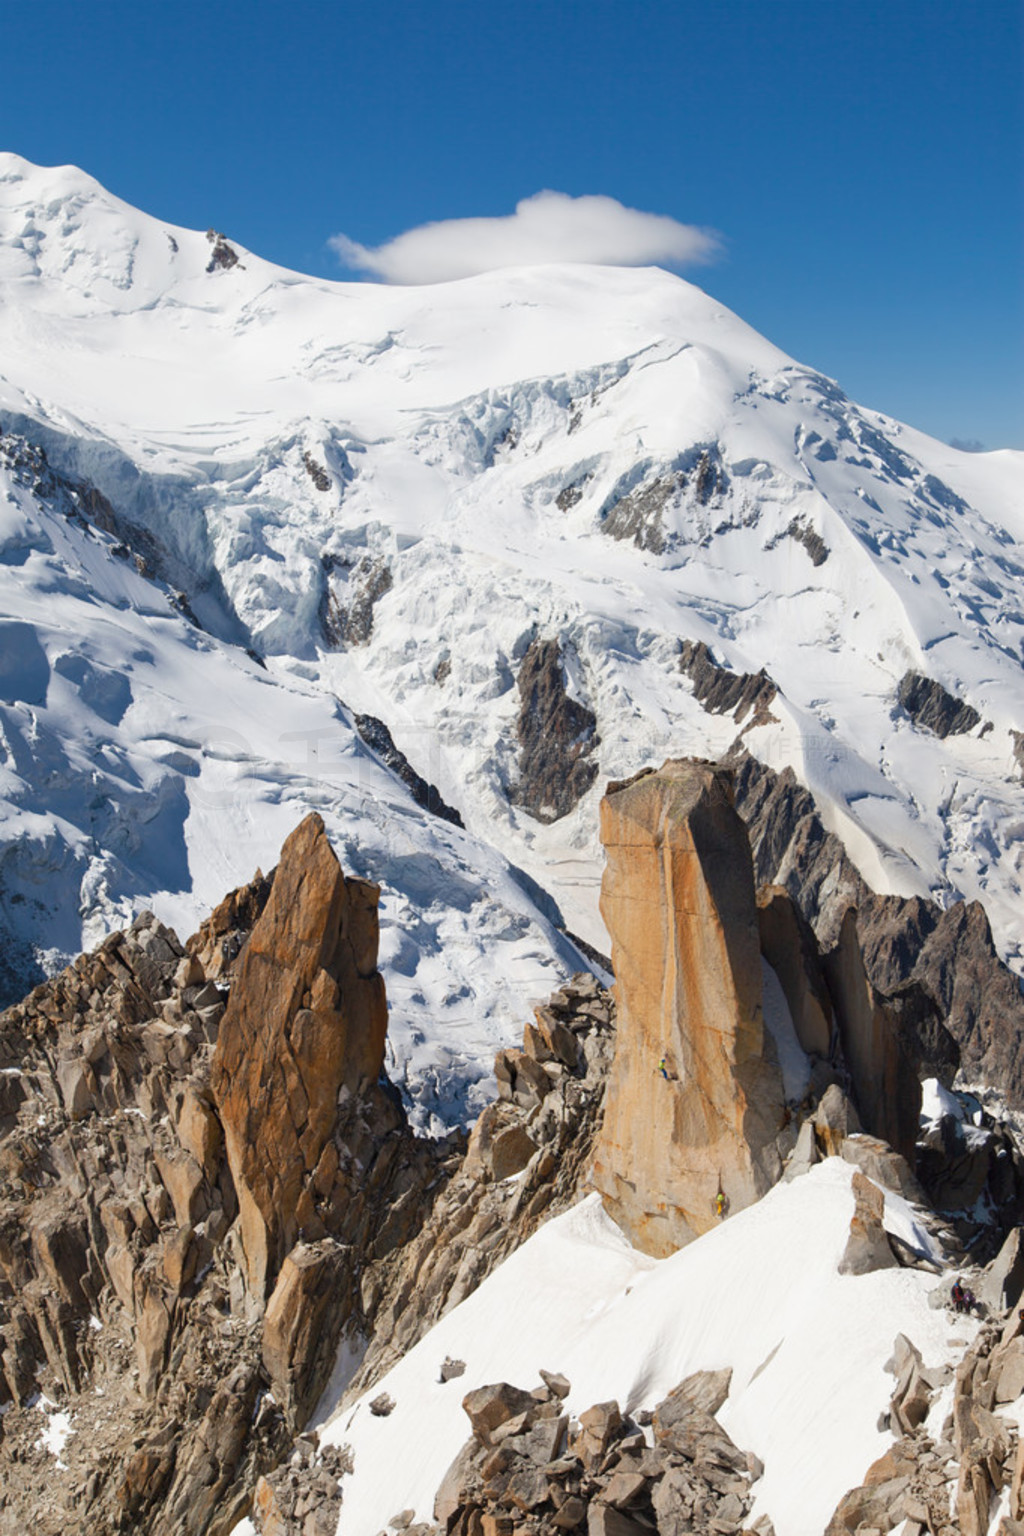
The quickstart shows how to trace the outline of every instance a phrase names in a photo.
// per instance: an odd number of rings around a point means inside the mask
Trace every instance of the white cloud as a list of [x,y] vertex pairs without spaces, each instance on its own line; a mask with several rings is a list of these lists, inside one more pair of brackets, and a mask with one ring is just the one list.
[[721,250],[719,237],[712,231],[680,223],[674,219],[629,208],[609,196],[593,195],[574,197],[554,191],[542,191],[520,202],[511,216],[444,220],[415,228],[378,247],[368,248],[339,233],[328,241],[347,267],[367,272],[393,284],[426,284],[447,281],[509,266],[564,262],[632,266],[659,264],[671,267],[714,260]]

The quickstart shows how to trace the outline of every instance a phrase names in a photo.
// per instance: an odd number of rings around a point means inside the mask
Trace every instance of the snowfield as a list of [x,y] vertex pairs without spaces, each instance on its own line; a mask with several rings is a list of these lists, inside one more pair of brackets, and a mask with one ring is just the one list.
[[[613,1397],[626,1413],[651,1408],[695,1370],[732,1368],[731,1391],[717,1417],[736,1443],[765,1463],[751,1520],[767,1512],[780,1536],[820,1536],[840,1498],[892,1443],[891,1433],[877,1429],[895,1383],[883,1368],[901,1331],[919,1348],[927,1367],[957,1360],[979,1324],[928,1306],[928,1294],[950,1282],[919,1271],[893,1268],[858,1277],[838,1274],[853,1209],[852,1165],[831,1157],[665,1260],[652,1260],[632,1249],[594,1195],[542,1228],[443,1320],[358,1402],[320,1427],[322,1441],[352,1447],[355,1469],[345,1480],[338,1536],[371,1536],[407,1507],[428,1521],[438,1485],[470,1432],[461,1399],[475,1387],[503,1380],[527,1389],[539,1385],[539,1369],[561,1372],[572,1382],[566,1410],[575,1415]],[[886,1228],[939,1258],[908,1202],[885,1191]],[[438,1370],[446,1355],[466,1362],[465,1375],[441,1384]],[[386,1391],[396,1405],[386,1418],[371,1415],[368,1401]]]
[[[43,169],[0,154],[0,776],[0,917],[7,935],[8,994],[146,904],[186,933],[224,891],[274,862],[281,840],[309,806],[321,809],[347,870],[382,882],[382,963],[392,1007],[393,1073],[421,1103],[422,1124],[469,1115],[497,1045],[518,1039],[525,1007],[580,962],[557,925],[608,949],[597,905],[601,866],[596,811],[605,782],[669,755],[722,753],[738,735],[772,767],[793,766],[875,890],[983,900],[1001,953],[1020,970],[1024,811],[1014,732],[1024,730],[1023,454],[965,455],[848,400],[833,382],[790,359],[701,290],[662,271],[537,266],[419,289],[331,283],[286,272],[229,243],[162,223],[119,202],[77,168]],[[516,805],[518,668],[533,639],[559,639],[567,691],[596,715],[598,779],[571,813],[546,825]],[[706,714],[678,663],[684,639],[707,642],[722,666],[770,675],[779,690],[765,724]],[[466,833],[425,815],[355,737],[352,712],[382,718],[412,765],[463,815]],[[914,724],[896,701],[906,671],[924,672],[979,712],[974,729],[942,740]],[[19,440],[41,449],[62,481],[96,487],[114,511],[114,532],[88,533],[13,460]],[[181,590],[202,631],[167,600]]]

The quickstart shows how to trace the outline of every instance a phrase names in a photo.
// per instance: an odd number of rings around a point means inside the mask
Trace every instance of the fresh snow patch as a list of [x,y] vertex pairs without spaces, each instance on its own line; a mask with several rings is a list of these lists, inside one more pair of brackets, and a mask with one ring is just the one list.
[[65,1468],[61,1453],[72,1432],[72,1422],[70,1413],[60,1409],[42,1395],[37,1405],[47,1418],[37,1444],[43,1447],[56,1459],[58,1467]]
[[920,1114],[920,1121],[923,1126],[948,1116],[962,1122],[965,1117],[965,1105],[961,1096],[948,1089],[936,1078],[922,1079],[922,1098]]

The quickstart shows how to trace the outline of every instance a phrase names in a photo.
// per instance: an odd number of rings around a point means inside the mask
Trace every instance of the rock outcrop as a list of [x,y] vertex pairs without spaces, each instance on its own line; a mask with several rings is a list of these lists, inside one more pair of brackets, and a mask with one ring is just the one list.
[[[185,948],[148,914],[0,1018],[0,1529],[49,1536],[103,1536],[143,1528],[152,1536],[224,1536],[249,1509],[267,1532],[326,1530],[337,1520],[339,1463],[299,1435],[335,1367],[341,1338],[363,1362],[355,1392],[386,1369],[545,1219],[578,1199],[598,1127],[614,1028],[614,1003],[591,976],[580,974],[537,1009],[520,1049],[498,1054],[499,1099],[483,1116],[468,1156],[461,1132],[438,1142],[413,1136],[397,1095],[380,1073],[384,1016],[376,958],[375,887],[345,879],[314,816],[289,839],[277,870],[226,897]],[[46,1412],[67,1411],[75,1426],[57,1464],[41,1437]]]
[[997,1530],[1003,1536],[1013,1536],[1024,1516],[1024,1445],[1015,1422],[998,1411],[1024,1392],[1024,1342],[1021,1318],[1013,1316],[986,1322],[956,1368],[951,1412],[938,1439],[928,1432],[924,1423],[937,1393],[949,1382],[949,1368],[927,1369],[912,1342],[900,1334],[887,1368],[897,1377],[888,1418],[896,1440],[868,1469],[863,1484],[844,1495],[826,1529],[825,1536],[847,1536],[870,1529],[883,1534],[899,1529],[906,1536],[982,1536],[997,1529],[992,1523],[996,1500],[1002,1495],[1005,1512]]
[[251,1295],[261,1303],[300,1232],[318,1228],[326,1235],[319,1207],[330,1206],[338,1172],[337,1152],[330,1141],[342,1092],[350,1101],[376,1082],[383,1064],[387,1019],[384,983],[377,969],[379,887],[344,877],[318,815],[308,816],[285,843],[271,893],[238,965],[212,1062],[211,1083],[240,1207],[242,1241]]
[[[435,1143],[412,1136],[396,1093],[378,1076],[383,1042],[383,988],[376,970],[374,888],[344,880],[314,818],[293,835],[279,870],[224,899],[186,949],[148,913],[0,1017],[0,1429],[0,1530],[86,1536],[145,1529],[152,1536],[225,1536],[249,1506],[257,1477],[270,1476],[327,1384],[343,1332],[354,1346],[371,1334],[385,1276],[419,1229],[461,1158],[462,1136]],[[73,1417],[75,1431],[56,1465],[40,1436],[44,1403]],[[211,1079],[211,1064],[230,993],[245,976],[222,1047],[239,1053]],[[243,1222],[231,1163],[233,1154],[248,1204]],[[241,1143],[247,1137],[261,1148],[263,1165],[256,1169]]]
[[509,790],[509,799],[539,821],[552,822],[568,814],[593,784],[599,768],[594,752],[599,744],[596,717],[591,709],[567,689],[562,646],[558,639],[534,639],[523,657],[517,680],[520,703],[516,726],[519,749],[518,779]]
[[1024,1152],[1010,1122],[989,1112],[974,1095],[955,1093],[952,1101],[960,1106],[942,1113],[922,1126],[916,1149],[916,1171],[930,1204],[947,1218],[962,1245],[981,1263],[992,1258],[1005,1233],[1012,1237],[1024,1218]]
[[707,711],[714,714],[731,714],[738,724],[746,721],[746,727],[763,724],[774,719],[769,710],[778,690],[763,668],[756,674],[736,673],[716,663],[710,649],[705,642],[683,641],[680,653],[680,668],[693,682],[695,696]]
[[708,764],[683,760],[609,788],[601,809],[607,864],[602,891],[602,911],[612,939],[619,1009],[618,1043],[607,1090],[604,1124],[595,1155],[593,1178],[611,1214],[641,1248],[664,1256],[706,1230],[717,1220],[715,1202],[720,1192],[734,1211],[757,1200],[781,1174],[781,1160],[776,1141],[786,1119],[781,1074],[765,1047],[758,919],[749,846],[745,829],[733,806],[728,773]]
[[666,532],[663,516],[665,509],[679,496],[686,484],[685,472],[675,471],[643,483],[622,496],[603,512],[600,526],[603,532],[620,541],[632,541],[637,547],[656,555],[663,554],[666,546]]
[[[391,1530],[414,1529],[422,1536],[511,1536],[518,1531],[534,1536],[561,1536],[586,1530],[589,1536],[644,1536],[654,1529],[666,1536],[727,1536],[748,1529],[760,1536],[774,1536],[770,1522],[763,1518],[747,1528],[745,1519],[753,1503],[751,1487],[763,1470],[757,1459],[738,1448],[714,1416],[728,1393],[730,1372],[690,1376],[653,1410],[630,1419],[614,1400],[595,1404],[572,1421],[562,1405],[570,1383],[542,1372],[543,1384],[530,1392],[502,1383],[479,1388],[463,1400],[474,1433],[446,1474],[434,1504],[435,1525],[411,1527],[393,1521]],[[643,1426],[652,1425],[650,1444]]]
[[862,1275],[883,1268],[895,1267],[898,1262],[890,1247],[883,1223],[884,1193],[859,1170],[854,1173],[852,1185],[855,1207],[850,1226],[850,1234],[838,1267],[841,1274]]
[[405,754],[397,747],[385,722],[371,714],[353,714],[353,722],[361,738],[381,760],[408,788],[416,804],[433,814],[460,827],[465,826],[460,813],[446,803],[435,786],[424,779],[412,766]]
[[901,680],[898,691],[898,702],[915,724],[932,732],[942,738],[971,731],[980,722],[981,716],[973,707],[957,699],[935,680],[916,672],[908,671]]
[[326,554],[321,557],[324,579],[319,611],[321,627],[327,644],[333,648],[349,648],[366,644],[371,637],[377,604],[393,588],[393,576],[388,560],[366,552],[354,562],[343,556]]
[[[219,1536],[233,1525],[247,1482],[279,1458],[288,1440],[282,1415],[264,1394],[259,1329],[235,1304],[244,1293],[228,1237],[237,1213],[236,1197],[208,1087],[209,1054],[224,1007],[222,991],[152,914],[143,914],[127,933],[117,934],[0,1017],[0,1063],[4,1113],[0,1120],[0,1530],[50,1536],[96,1536],[143,1528],[152,1536]],[[47,1411],[73,1414],[74,1431],[56,1462],[40,1437]]]
[[[1024,1107],[1024,998],[1018,978],[999,960],[984,909],[976,902],[957,902],[944,910],[929,899],[874,895],[853,864],[838,838],[824,828],[811,793],[798,784],[790,768],[778,774],[738,747],[726,759],[734,771],[736,805],[749,830],[757,883],[783,885],[813,929],[823,951],[835,947],[847,909],[857,908],[859,938],[870,985],[891,1007],[906,1050],[950,1081],[958,1063],[971,1080],[998,1083],[1012,1107]],[[900,1001],[907,983],[915,982],[933,1006],[922,1010],[920,1000]],[[949,1040],[955,1042],[956,1063],[952,1059]]]

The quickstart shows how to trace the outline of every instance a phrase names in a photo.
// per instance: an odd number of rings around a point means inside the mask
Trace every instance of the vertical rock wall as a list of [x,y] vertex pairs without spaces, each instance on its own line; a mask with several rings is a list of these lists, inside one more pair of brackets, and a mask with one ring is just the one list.
[[318,815],[308,816],[285,843],[270,897],[241,957],[218,1038],[210,1079],[239,1202],[249,1292],[260,1304],[301,1231],[317,1226],[317,1206],[333,1189],[338,1159],[332,1141],[340,1092],[375,1083],[382,1066],[387,1022],[384,983],[377,969],[379,887],[344,876]]
[[843,917],[838,944],[825,959],[825,971],[835,1007],[842,1046],[862,1120],[873,1134],[884,1139],[913,1166],[921,1102],[921,1089],[914,1062],[904,1049],[889,1011],[874,992],[868,979],[858,939],[857,912],[851,906]]
[[607,1091],[604,1124],[595,1155],[593,1179],[611,1213],[637,1245],[658,1256],[672,1252],[716,1223],[715,1197],[721,1191],[734,1211],[757,1200],[779,1176],[781,1165],[776,1140],[786,1115],[779,1067],[765,1056],[758,921],[751,855],[745,828],[733,806],[729,773],[703,762],[670,761],[659,771],[610,788],[600,810],[607,864],[602,891],[602,912],[611,935],[618,996],[618,1042]]

